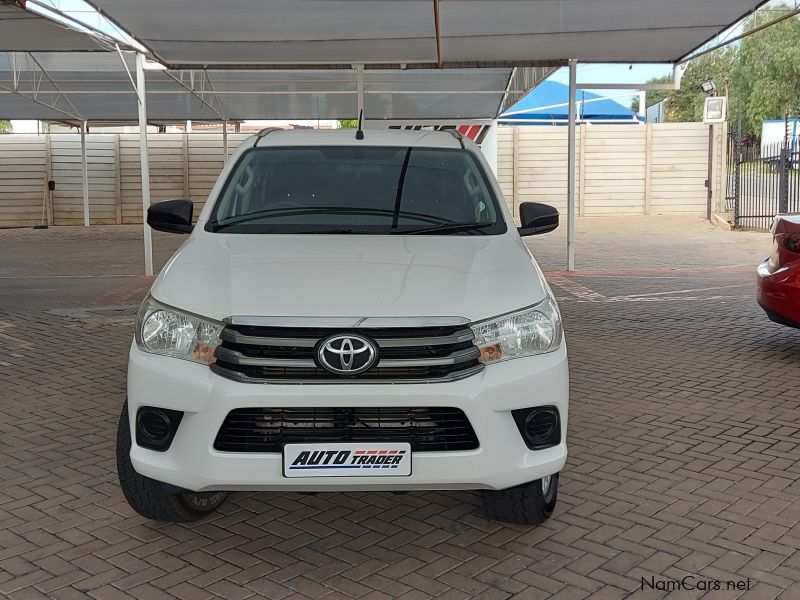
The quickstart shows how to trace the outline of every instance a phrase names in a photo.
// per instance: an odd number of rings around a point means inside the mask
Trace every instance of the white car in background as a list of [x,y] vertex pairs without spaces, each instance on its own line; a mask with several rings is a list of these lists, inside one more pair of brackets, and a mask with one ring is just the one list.
[[521,236],[549,232],[558,226],[558,212],[545,204],[523,203],[519,230],[478,147],[455,132],[341,131],[266,131],[245,141],[224,170],[194,226],[191,202],[180,200],[151,205],[147,222],[156,230],[191,234],[158,276],[142,306],[130,352],[127,401],[120,418],[117,455],[121,489],[137,513],[160,521],[190,521],[215,510],[232,490],[325,492],[330,491],[481,490],[486,514],[497,520],[536,524],[548,519],[556,503],[559,474],[567,457],[568,365],[559,312],[552,294]]

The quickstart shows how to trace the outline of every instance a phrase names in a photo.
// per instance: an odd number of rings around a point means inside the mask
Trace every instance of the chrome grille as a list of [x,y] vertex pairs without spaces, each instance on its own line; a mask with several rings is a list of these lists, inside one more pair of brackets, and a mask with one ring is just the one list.
[[[300,382],[323,383],[398,382],[403,383],[451,381],[472,375],[482,370],[478,349],[474,344],[474,334],[466,321],[420,326],[395,325],[368,327],[369,319],[356,320],[353,327],[329,326],[279,326],[269,319],[241,322],[231,318],[222,331],[221,338],[222,342],[216,351],[216,361],[210,368],[219,375],[242,382],[261,383],[287,383]],[[318,364],[317,350],[320,343],[334,334],[359,334],[375,342],[378,352],[378,361],[371,369],[355,375],[331,373]]]

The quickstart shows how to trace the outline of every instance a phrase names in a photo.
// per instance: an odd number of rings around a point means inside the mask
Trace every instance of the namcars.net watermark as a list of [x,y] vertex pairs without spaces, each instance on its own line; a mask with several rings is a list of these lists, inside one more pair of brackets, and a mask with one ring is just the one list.
[[691,591],[695,590],[704,591],[745,591],[750,590],[754,582],[750,579],[730,580],[726,580],[706,579],[691,575],[688,575],[680,579],[648,577],[641,577],[641,590],[670,591]]

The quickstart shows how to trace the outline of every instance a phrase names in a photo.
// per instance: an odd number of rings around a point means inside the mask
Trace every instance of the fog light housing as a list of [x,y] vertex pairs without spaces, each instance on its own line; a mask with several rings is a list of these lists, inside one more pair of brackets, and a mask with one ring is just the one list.
[[163,452],[169,448],[182,418],[184,412],[168,409],[149,407],[140,407],[137,413],[136,424],[136,445],[149,449]]
[[559,411],[555,406],[544,406],[532,408],[513,410],[512,414],[525,444],[530,450],[541,450],[559,445],[561,441],[561,427]]

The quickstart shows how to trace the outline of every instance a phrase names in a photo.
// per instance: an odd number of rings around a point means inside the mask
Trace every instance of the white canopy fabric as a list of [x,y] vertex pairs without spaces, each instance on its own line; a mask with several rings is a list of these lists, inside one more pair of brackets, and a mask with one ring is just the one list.
[[96,51],[101,49],[95,38],[87,34],[66,27],[46,18],[24,9],[20,5],[8,0],[0,0],[0,52],[7,51]]
[[429,68],[438,66],[495,67],[558,65],[571,58],[584,62],[675,62],[762,4],[764,0],[497,0],[490,2],[467,0],[232,0],[223,3],[218,0],[90,0],[96,7],[151,50],[164,63],[176,67],[186,65],[269,65],[289,67],[361,63],[378,68],[389,66]]
[[[149,120],[341,119],[357,117],[358,77],[353,65],[364,65],[363,103],[366,119],[424,120],[493,118],[569,58],[589,62],[637,61],[670,62],[678,59],[762,3],[758,0],[502,0],[487,2],[467,0],[197,0],[91,0],[102,13],[144,44],[169,70],[147,70],[147,108]],[[101,50],[97,38],[64,27],[5,0],[0,0],[0,16],[13,15],[13,20],[0,20],[0,65],[0,118],[129,121],[137,119],[137,100],[130,77],[117,52],[59,53],[74,44],[82,50]],[[128,70],[134,72],[134,62],[128,54]]]
[[[357,76],[355,70],[210,70],[170,71],[151,69],[146,71],[148,116],[151,121],[277,119],[340,119],[357,117]],[[70,120],[136,121],[138,101],[130,78],[118,53],[8,53],[0,53],[0,118]],[[364,105],[366,118],[420,120],[493,118],[524,91],[549,74],[551,69],[515,69],[372,70],[364,72]],[[128,69],[133,73],[135,66],[132,54],[125,54]],[[525,89],[515,89],[514,85],[525,85]],[[519,75],[527,75],[524,83]]]

